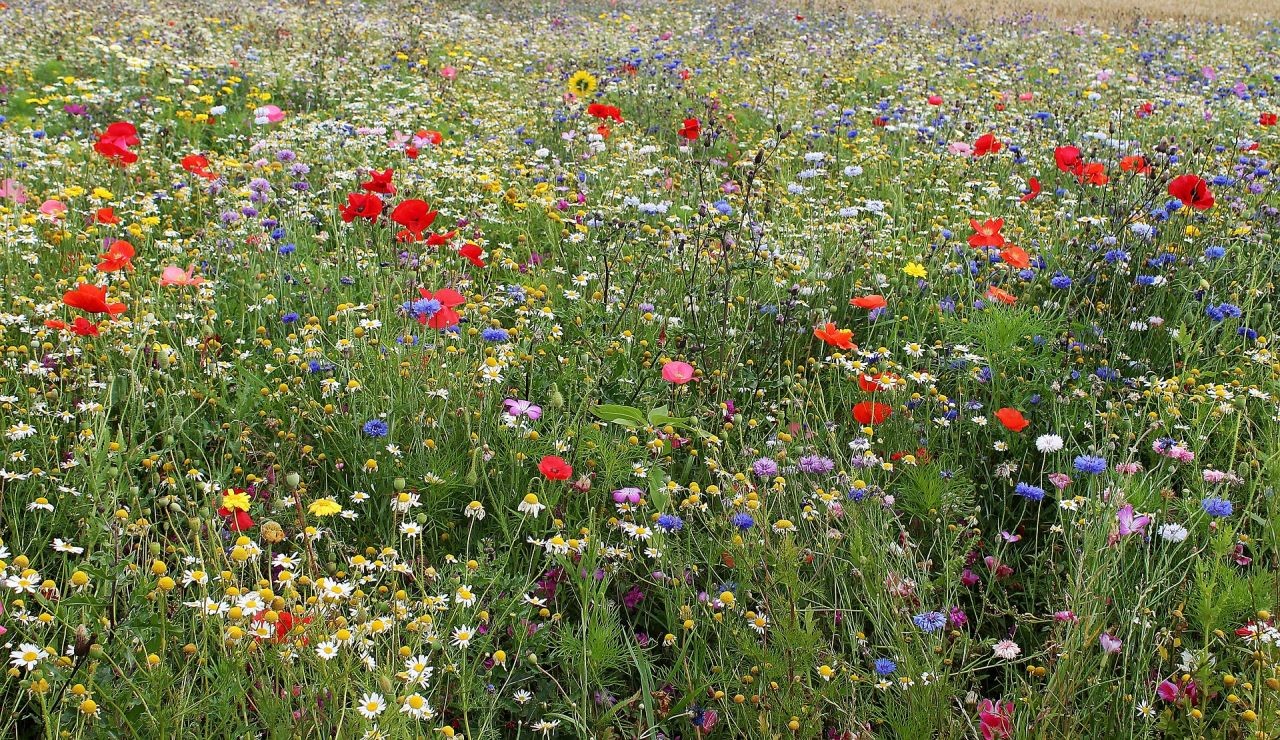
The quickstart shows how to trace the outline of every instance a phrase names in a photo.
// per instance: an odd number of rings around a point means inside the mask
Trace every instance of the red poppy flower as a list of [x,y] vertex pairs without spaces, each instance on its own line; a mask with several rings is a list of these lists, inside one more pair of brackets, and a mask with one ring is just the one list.
[[1105,165],[1100,162],[1093,162],[1087,164],[1082,167],[1081,172],[1076,175],[1081,183],[1097,186],[1105,185],[1109,180],[1105,170]]
[[348,203],[342,207],[342,218],[344,222],[350,223],[356,218],[365,218],[371,221],[376,220],[383,210],[383,202],[375,194],[353,193],[348,195]]
[[245,531],[253,527],[255,523],[247,511],[236,509],[228,509],[225,507],[221,507],[216,511],[224,520],[224,524],[230,531],[239,532]]
[[107,314],[114,316],[127,311],[127,306],[122,303],[116,303],[108,304],[106,300],[106,287],[101,287],[87,283],[82,283],[74,290],[65,292],[63,297],[64,305],[93,314]]
[[113,207],[105,207],[97,210],[94,217],[95,223],[112,225],[120,223],[120,218],[114,212]]
[[938,95],[934,94],[927,97],[927,104],[934,106],[941,105],[943,102],[943,98]]
[[619,107],[597,103],[591,103],[587,108],[588,115],[604,120],[612,120],[619,124],[624,122]]
[[882,423],[892,415],[892,408],[887,404],[875,402],[860,402],[853,407],[853,415],[856,421],[865,426],[873,426]]
[[[398,204],[391,212],[390,217],[392,221],[404,227],[404,231],[396,237],[403,241],[416,241],[421,238],[421,234],[434,223],[438,213],[430,209],[429,205],[425,201],[418,199],[407,199]],[[405,234],[413,238],[402,238]]]
[[1016,296],[1004,290],[994,286],[992,286],[987,289],[986,297],[991,300],[995,300],[1005,304],[1014,304],[1017,300]]
[[1135,116],[1138,118],[1146,118],[1154,113],[1154,105],[1150,102],[1145,102],[1135,110]]
[[543,457],[539,464],[539,470],[547,479],[558,481],[570,479],[573,471],[572,467],[563,459],[557,456],[551,455]]
[[115,272],[123,269],[132,270],[133,266],[131,261],[135,254],[134,246],[123,240],[116,240],[109,248],[106,254],[100,257],[100,263],[96,266],[98,271],[106,273]]
[[1001,250],[1000,255],[1002,261],[1017,269],[1025,269],[1030,267],[1030,259],[1028,253],[1020,247],[1010,245]]
[[1069,172],[1078,176],[1083,167],[1083,163],[1080,150],[1074,146],[1062,146],[1056,148],[1054,152],[1055,163],[1058,169],[1063,172]]
[[1041,194],[1042,190],[1040,182],[1037,178],[1032,177],[1028,179],[1028,192],[1021,196],[1020,201],[1025,203],[1033,200]]
[[1021,432],[1029,425],[1029,421],[1017,410],[1012,408],[1004,407],[995,412],[996,417],[1004,427],[1014,432]]
[[697,140],[700,134],[701,126],[699,119],[695,118],[688,118],[683,121],[682,126],[678,132],[679,136],[690,141]]
[[1144,175],[1150,175],[1152,172],[1152,166],[1140,155],[1130,155],[1122,158],[1120,162],[1121,171]]
[[79,316],[75,318],[70,327],[71,331],[78,336],[95,336],[99,335],[99,328],[98,324],[83,317]]
[[[295,627],[304,626],[313,622],[311,617],[296,618],[291,611],[280,611],[277,615],[277,619],[274,625],[272,641],[282,643],[288,640]],[[260,623],[266,621],[267,610],[263,609],[252,618],[255,623]],[[254,638],[260,642],[262,638]]]
[[850,305],[861,308],[871,310],[881,309],[887,307],[887,302],[885,298],[877,293],[865,296],[856,298],[850,300]]
[[999,152],[1003,148],[1003,144],[997,139],[993,133],[988,133],[979,137],[975,142],[973,148],[975,157],[979,157]]
[[1214,197],[1207,184],[1203,179],[1193,174],[1186,174],[1173,179],[1168,186],[1168,193],[1179,200],[1185,205],[1197,210],[1207,210],[1214,205]]
[[471,242],[468,242],[459,249],[459,254],[475,266],[482,268],[487,265],[482,258],[483,251],[480,246]]
[[428,319],[424,314],[419,317],[419,322],[425,324],[434,329],[444,329],[458,324],[461,316],[453,308],[466,302],[465,297],[456,291],[448,288],[438,290],[434,294],[424,288],[420,288],[420,294],[425,299],[438,301],[442,307]]
[[988,247],[1004,247],[1005,239],[1001,233],[1004,222],[1002,218],[989,219],[980,224],[974,219],[970,219],[970,224],[974,234],[969,237],[968,242],[971,247],[979,248]]
[[185,157],[181,160],[181,166],[187,171],[198,176],[209,180],[213,180],[217,179],[217,175],[208,171],[209,162],[207,158],[198,154],[192,154]]
[[370,171],[370,181],[361,184],[361,188],[367,191],[387,195],[393,195],[397,192],[392,180],[394,172],[392,168],[387,168],[384,172]]
[[439,146],[443,141],[443,136],[440,131],[430,130],[420,130],[415,133],[416,138],[434,146]]
[[838,329],[834,323],[827,323],[824,327],[815,328],[814,335],[826,343],[842,349],[851,350],[856,346],[851,342],[852,331],[848,329]]
[[411,159],[415,159],[418,157],[419,151],[417,147],[411,146],[407,146],[404,151],[406,156]]
[[122,166],[126,166],[137,161],[138,157],[136,153],[132,152],[129,148],[140,143],[136,129],[132,124],[125,122],[114,122],[98,138],[94,146],[95,151]]
[[1263,112],[1259,114],[1259,125],[1266,127],[1275,126],[1278,121],[1278,115],[1273,112]]
[[441,234],[435,233],[429,235],[426,240],[426,244],[429,246],[441,246],[447,243],[457,235],[457,230],[456,229]]
[[858,382],[859,386],[864,392],[873,393],[880,392],[886,390],[886,386],[890,385],[895,381],[895,376],[889,373],[878,373],[874,375],[868,375],[861,372],[858,377]]

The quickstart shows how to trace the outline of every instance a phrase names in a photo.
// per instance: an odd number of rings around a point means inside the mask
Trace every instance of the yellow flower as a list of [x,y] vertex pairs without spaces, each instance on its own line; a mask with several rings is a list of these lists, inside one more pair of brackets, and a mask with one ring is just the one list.
[[246,492],[234,491],[224,494],[222,500],[222,507],[230,511],[239,510],[248,512],[249,508],[250,500]]
[[312,502],[307,509],[314,515],[320,517],[332,516],[342,511],[342,506],[330,498],[320,498]]
[[597,89],[598,82],[596,77],[584,70],[579,70],[569,79],[568,86],[569,91],[575,95],[582,97],[589,95]]
[[920,279],[926,277],[927,271],[925,267],[919,263],[915,262],[910,262],[905,266],[903,271],[909,276],[911,277]]

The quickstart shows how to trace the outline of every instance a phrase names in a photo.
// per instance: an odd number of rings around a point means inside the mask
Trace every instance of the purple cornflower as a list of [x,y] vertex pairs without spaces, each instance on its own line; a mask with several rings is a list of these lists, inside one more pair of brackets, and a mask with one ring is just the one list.
[[752,465],[752,472],[759,478],[770,478],[775,476],[779,473],[779,468],[777,464],[773,459],[766,457],[761,457],[754,461]]
[[827,474],[834,470],[835,464],[832,459],[818,455],[805,455],[799,461],[799,467],[801,471],[811,474]]

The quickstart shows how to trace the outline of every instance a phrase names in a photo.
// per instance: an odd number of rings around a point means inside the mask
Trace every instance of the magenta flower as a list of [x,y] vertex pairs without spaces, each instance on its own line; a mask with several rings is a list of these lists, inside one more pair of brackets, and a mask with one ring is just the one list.
[[687,363],[679,361],[673,361],[665,364],[662,369],[662,376],[665,381],[677,385],[683,385],[691,381],[694,375],[694,370],[693,366]]
[[526,400],[507,398],[503,403],[509,415],[516,417],[526,416],[531,420],[538,420],[542,414],[542,410],[540,406]]
[[1145,515],[1135,517],[1132,504],[1127,504],[1117,512],[1117,517],[1119,528],[1119,534],[1121,537],[1136,533],[1140,534],[1144,528],[1150,521],[1150,517]]

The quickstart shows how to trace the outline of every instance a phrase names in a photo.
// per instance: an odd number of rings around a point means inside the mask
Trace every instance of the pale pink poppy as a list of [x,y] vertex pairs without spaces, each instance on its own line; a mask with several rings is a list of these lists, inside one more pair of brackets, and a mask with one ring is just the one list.
[[955,155],[970,156],[973,151],[971,145],[965,142],[954,142],[949,145],[948,150],[950,153]]
[[6,179],[0,185],[0,198],[6,198],[19,205],[23,204],[27,202],[27,197],[22,186],[17,180],[11,179]]
[[168,266],[163,269],[160,281],[160,286],[184,286],[197,287],[205,282],[203,277],[193,275],[194,266],[190,266],[185,270],[176,266]]
[[65,215],[67,208],[65,204],[55,199],[48,199],[41,204],[38,210],[42,214],[51,218],[56,219],[60,218]]
[[694,375],[694,370],[693,366],[687,363],[679,361],[673,361],[665,364],[662,369],[662,376],[665,381],[677,385],[683,385],[691,381]]
[[440,69],[439,73],[441,77],[447,80],[452,80],[456,78],[457,74],[457,69],[449,64]]
[[285,113],[278,107],[274,105],[267,105],[259,107],[254,111],[255,123],[259,125],[264,125],[272,123],[277,123],[285,118]]

